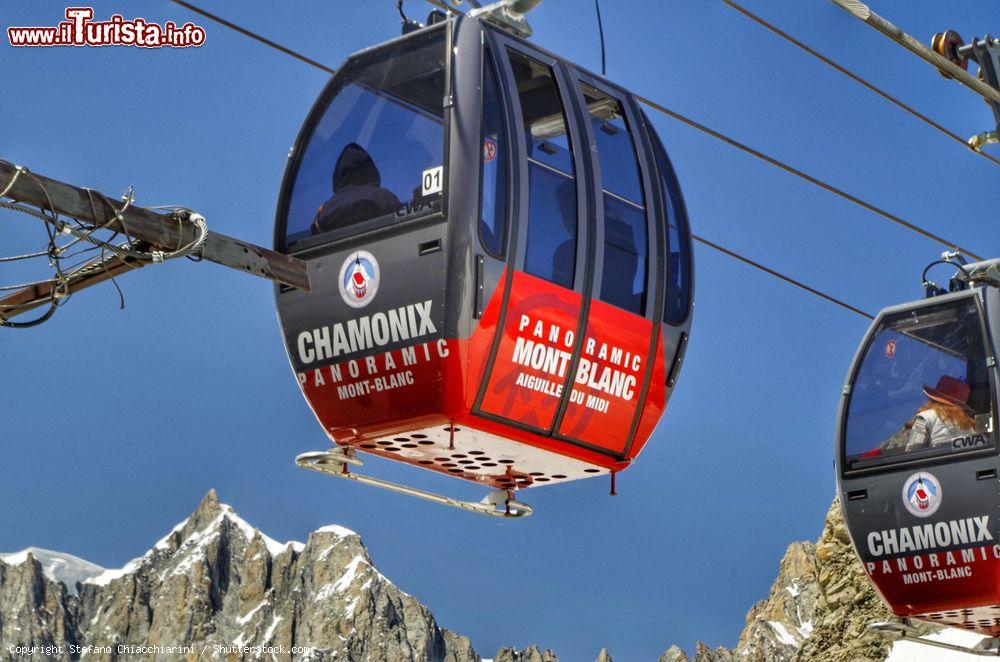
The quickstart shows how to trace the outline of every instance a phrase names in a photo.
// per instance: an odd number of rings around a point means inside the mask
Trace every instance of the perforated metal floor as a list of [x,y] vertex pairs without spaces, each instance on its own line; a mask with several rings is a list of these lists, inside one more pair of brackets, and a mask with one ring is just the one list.
[[569,481],[610,473],[606,469],[551,452],[547,452],[475,429],[446,425],[426,428],[406,434],[365,441],[356,445],[359,450],[394,459],[399,459],[451,475],[489,484],[499,488],[524,488]]

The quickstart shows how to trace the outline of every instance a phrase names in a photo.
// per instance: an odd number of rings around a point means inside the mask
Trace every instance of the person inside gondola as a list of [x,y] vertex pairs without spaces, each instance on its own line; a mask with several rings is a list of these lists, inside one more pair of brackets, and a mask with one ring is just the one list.
[[396,212],[401,204],[398,198],[391,190],[381,187],[381,175],[372,158],[366,150],[355,142],[345,146],[337,160],[332,175],[332,196],[320,206],[312,223],[312,234],[319,234]]
[[924,386],[923,390],[928,399],[920,408],[910,424],[905,448],[906,452],[931,448],[938,448],[951,443],[954,438],[973,434],[976,426],[972,410],[967,403],[970,392],[969,384],[959,379],[945,375],[940,378],[935,387]]
[[576,191],[573,180],[567,179],[559,184],[555,190],[561,220],[566,237],[554,251],[552,261],[552,281],[566,288],[572,288],[574,283],[574,277],[577,243]]

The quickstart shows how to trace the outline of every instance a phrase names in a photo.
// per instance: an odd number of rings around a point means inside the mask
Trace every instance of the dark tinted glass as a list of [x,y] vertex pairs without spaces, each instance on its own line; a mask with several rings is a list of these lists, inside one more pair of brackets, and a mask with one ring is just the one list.
[[485,249],[496,255],[503,257],[506,231],[507,169],[507,156],[509,147],[503,120],[503,103],[493,65],[492,55],[488,53],[484,65],[483,118],[483,150],[482,205],[480,229],[480,236]]
[[577,228],[577,203],[572,150],[566,131],[567,124],[552,69],[515,51],[510,51],[510,59],[516,82],[528,148],[529,188],[529,212],[527,224],[527,245],[525,270],[529,273],[568,288],[573,286],[576,256]]
[[993,418],[992,395],[980,317],[974,300],[969,298],[889,316],[880,323],[867,347],[853,381],[845,430],[845,457],[848,469],[889,464],[899,461],[986,448],[993,445]]
[[647,224],[639,167],[632,135],[626,123],[621,103],[618,99],[581,82],[584,101],[587,107],[599,160],[604,214],[604,255],[600,295],[601,300],[636,314],[643,315],[645,311],[648,255]]
[[515,51],[510,51],[510,60],[517,85],[524,125],[528,156],[536,161],[555,168],[568,175],[574,174],[570,142],[564,112],[557,85],[550,67]]
[[646,301],[647,223],[645,211],[605,193],[604,198],[605,240],[604,265],[601,288],[601,300],[640,315],[644,313]]
[[642,186],[636,153],[632,135],[627,125],[619,100],[585,84],[581,84],[585,103],[586,102],[596,144],[601,173],[602,188],[639,205],[644,205]]
[[576,252],[576,193],[573,179],[535,165],[529,168],[531,190],[529,204],[527,247],[525,270],[529,273],[567,288],[573,287]]
[[[341,81],[307,142],[292,190],[287,216],[286,245],[290,247],[313,236],[380,217],[410,213],[435,203],[440,208],[441,185],[444,154],[443,105],[445,69],[445,32],[440,28],[352,60],[339,75]],[[422,186],[427,173],[431,174],[431,187]]]
[[644,115],[650,139],[652,143],[654,156],[665,197],[668,228],[667,267],[667,297],[664,314],[664,321],[674,324],[679,324],[687,319],[689,312],[691,292],[691,276],[692,270],[690,248],[690,234],[688,220],[679,185],[665,149],[655,130]]

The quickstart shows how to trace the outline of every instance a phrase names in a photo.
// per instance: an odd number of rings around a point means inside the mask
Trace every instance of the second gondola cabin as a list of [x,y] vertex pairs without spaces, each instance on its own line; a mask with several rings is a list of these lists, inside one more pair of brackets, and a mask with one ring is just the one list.
[[[836,464],[841,505],[853,544],[865,571],[895,616],[971,630],[992,637],[1000,636],[1000,496],[996,414],[999,405],[996,348],[1000,338],[1000,261],[961,265],[947,292],[928,283],[929,297],[884,309],[875,319],[857,353],[842,394]],[[904,619],[876,627],[891,636],[917,636]],[[998,641],[990,640],[994,655]]]
[[312,292],[278,288],[277,307],[290,360],[306,399],[335,446],[336,456],[312,454],[300,464],[343,474],[358,450],[507,491],[620,472],[637,456],[659,421],[677,379],[690,328],[692,301],[691,237],[680,189],[663,145],[630,92],[531,44],[486,14],[451,18],[349,57],[327,86],[307,118],[290,156],[277,211],[276,248],[308,261]]

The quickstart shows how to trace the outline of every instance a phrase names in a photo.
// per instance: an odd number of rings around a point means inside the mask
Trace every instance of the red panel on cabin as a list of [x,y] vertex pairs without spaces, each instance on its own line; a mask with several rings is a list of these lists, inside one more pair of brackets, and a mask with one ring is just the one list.
[[552,425],[569,368],[576,335],[581,298],[579,294],[539,278],[515,271],[505,318],[503,322],[501,340],[481,406],[483,411],[547,431]]
[[[897,616],[919,616],[935,622],[946,622],[992,635],[1000,623],[980,623],[964,612],[974,608],[1000,605],[1000,546],[991,544],[944,552],[924,553],[899,558],[869,562],[865,568],[883,598]],[[931,619],[930,614],[935,614],[938,618]]]
[[637,409],[641,405],[643,380],[650,360],[655,360],[658,355],[649,356],[651,324],[648,320],[601,301],[593,300],[590,307],[588,324],[580,360],[568,406],[559,430],[561,435],[618,453],[624,452]]

